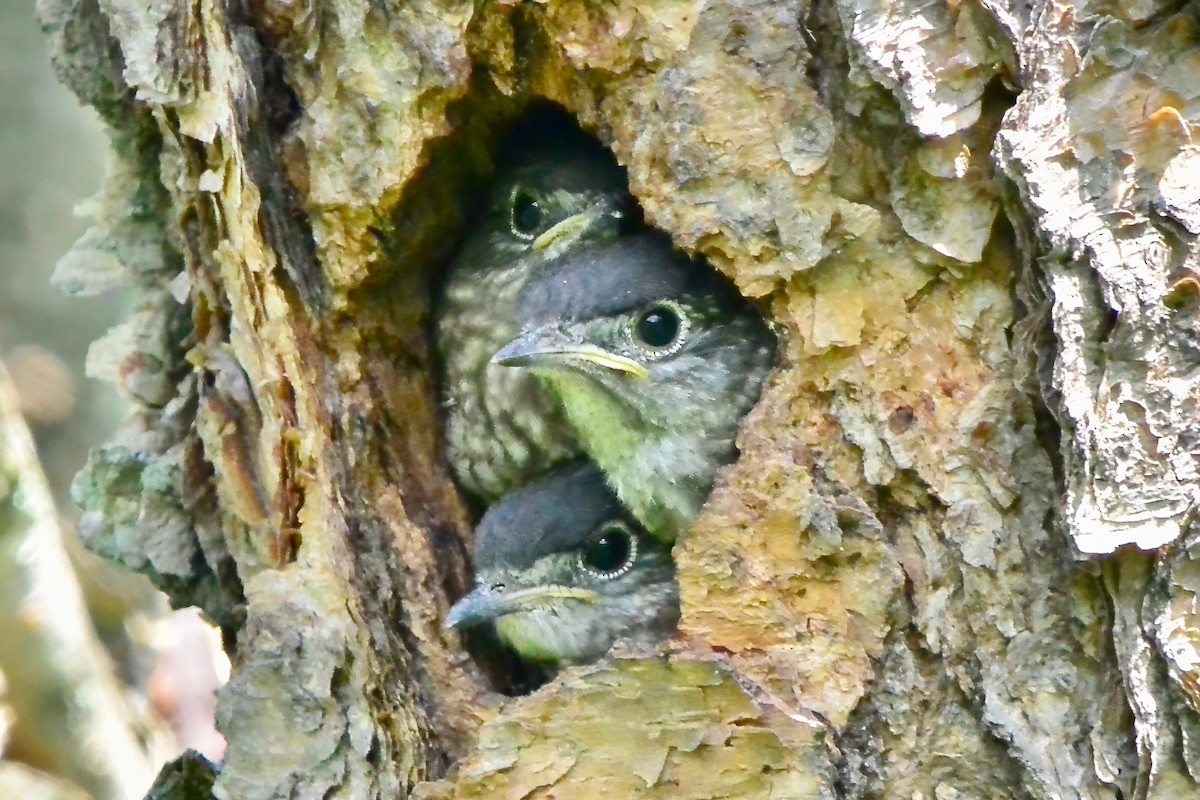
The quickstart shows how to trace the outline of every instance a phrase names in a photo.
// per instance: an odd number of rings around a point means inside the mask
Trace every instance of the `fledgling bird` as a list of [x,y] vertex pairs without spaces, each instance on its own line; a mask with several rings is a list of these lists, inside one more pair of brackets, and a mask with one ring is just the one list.
[[436,341],[442,365],[441,381],[448,460],[459,485],[482,502],[491,502],[555,465],[580,454],[580,445],[558,406],[529,374],[505,369],[489,362],[495,351],[520,331],[516,302],[527,281],[548,262],[572,248],[617,237],[629,220],[630,207],[624,175],[609,152],[578,130],[544,134],[540,141],[527,142],[514,163],[497,177],[490,196],[487,215],[467,239],[449,271],[435,319]]
[[528,282],[519,301],[523,332],[493,355],[494,363],[526,369],[541,378],[560,400],[588,455],[601,468],[622,502],[648,530],[671,541],[688,527],[709,494],[717,469],[737,456],[734,441],[739,421],[758,399],[762,384],[774,361],[775,337],[760,315],[719,273],[691,263],[664,235],[648,231],[604,244],[571,250]]
[[524,658],[549,664],[582,663],[598,659],[621,637],[650,644],[670,636],[679,619],[679,600],[674,566],[668,545],[651,536],[627,514],[594,465],[574,463],[507,495],[485,513],[475,532],[476,588],[452,607],[444,624],[454,629],[493,621],[499,636]]

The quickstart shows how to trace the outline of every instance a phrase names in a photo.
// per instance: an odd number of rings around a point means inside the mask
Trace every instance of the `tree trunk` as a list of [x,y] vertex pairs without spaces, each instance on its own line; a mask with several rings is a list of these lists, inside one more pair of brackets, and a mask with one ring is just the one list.
[[[235,669],[217,712],[229,749],[212,792],[225,799],[353,797],[1110,798],[1198,796],[1200,672],[1191,509],[1200,487],[1197,336],[1200,155],[1190,139],[1200,108],[1200,25],[1191,4],[815,2],[646,3],[292,0],[41,0],[63,79],[110,124],[117,154],[96,225],[60,267],[59,282],[79,292],[99,291],[119,277],[140,287],[140,308],[97,349],[138,408],[117,438],[97,450],[76,485],[91,548],[148,573],[180,603],[197,603],[223,627]],[[723,473],[704,513],[675,549],[684,603],[679,637],[659,652],[623,652],[500,706],[439,618],[468,584],[468,518],[443,467],[427,330],[430,292],[463,227],[464,198],[486,174],[495,132],[539,97],[561,103],[616,153],[649,220],[762,300],[784,338],[783,360],[740,433],[741,460]]]

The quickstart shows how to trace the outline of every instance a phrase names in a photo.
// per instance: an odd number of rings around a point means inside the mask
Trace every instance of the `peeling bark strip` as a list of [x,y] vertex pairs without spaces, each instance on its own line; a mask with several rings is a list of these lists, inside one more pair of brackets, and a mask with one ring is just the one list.
[[1070,438],[1066,440],[1068,523],[1080,549],[1103,554],[1129,542],[1150,549],[1178,539],[1189,528],[1200,493],[1200,341],[1195,320],[1199,301],[1194,275],[1200,267],[1200,153],[1192,141],[1200,108],[1200,26],[1189,12],[1159,17],[1150,7],[1130,11],[1130,16],[1085,21],[1068,8],[1050,5],[1039,14],[1025,51],[1023,71],[1033,82],[1010,112],[997,144],[1002,164],[1020,188],[1049,247],[1039,261],[1045,290],[1053,297],[1054,325],[1060,348],[1054,377]]
[[[41,0],[63,78],[113,126],[116,161],[93,230],[59,268],[61,284],[88,293],[128,279],[143,293],[131,321],[95,350],[94,370],[114,376],[137,403],[134,418],[91,462],[77,484],[92,548],[153,575],[180,602],[198,602],[225,626],[236,667],[219,712],[230,750],[213,790],[218,798],[396,797],[417,790],[426,797],[570,797],[613,791],[634,796],[1107,798],[1196,796],[1200,668],[1191,510],[1196,488],[1195,256],[1200,223],[1194,144],[1200,30],[1190,6],[837,0],[632,3],[377,1]],[[462,227],[462,187],[480,179],[497,130],[537,96],[562,103],[616,153],[649,220],[765,302],[785,335],[785,359],[741,431],[742,460],[723,474],[702,518],[676,548],[683,604],[680,640],[667,656],[624,656],[570,672],[530,697],[484,712],[463,654],[438,625],[449,599],[465,589],[465,515],[442,468],[424,324],[437,265]],[[1033,357],[1056,363],[1041,407],[1017,385]],[[1060,519],[1054,455],[1061,435],[1066,504]],[[1052,322],[1053,353],[1033,337],[1044,309]],[[1131,542],[1163,551],[1081,558]]]
[[1022,73],[1027,89],[1007,116],[995,149],[1001,166],[1014,180],[1042,241],[1025,281],[1028,295],[1049,297],[1058,350],[1048,394],[1060,396],[1066,493],[1065,527],[1083,552],[1108,553],[1127,543],[1162,550],[1155,559],[1126,553],[1107,569],[1116,612],[1115,647],[1133,714],[1142,769],[1139,781],[1151,797],[1193,793],[1199,773],[1200,619],[1197,606],[1195,506],[1200,494],[1200,432],[1196,272],[1200,267],[1200,156],[1193,141],[1200,117],[1200,25],[1193,10],[1156,3],[1093,20],[1064,5],[1037,8],[1022,50]]

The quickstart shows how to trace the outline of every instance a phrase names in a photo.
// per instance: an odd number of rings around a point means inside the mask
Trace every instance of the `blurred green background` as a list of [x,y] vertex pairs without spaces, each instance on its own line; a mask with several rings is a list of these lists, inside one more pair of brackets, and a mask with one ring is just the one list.
[[111,296],[75,300],[59,294],[49,283],[56,262],[88,225],[74,214],[74,206],[97,192],[103,176],[107,140],[95,114],[80,107],[72,94],[55,80],[35,16],[32,2],[0,2],[0,353],[17,385],[27,420],[34,428],[43,467],[59,501],[64,500],[66,488],[90,447],[114,428],[124,412],[112,387],[84,378],[83,370],[88,344],[116,322],[122,313],[122,298]]

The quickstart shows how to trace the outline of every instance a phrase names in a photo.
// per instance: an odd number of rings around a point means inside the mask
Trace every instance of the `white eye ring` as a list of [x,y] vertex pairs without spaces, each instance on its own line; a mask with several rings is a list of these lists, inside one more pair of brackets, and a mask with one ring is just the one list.
[[[510,194],[508,204],[509,226],[513,235],[525,241],[534,241],[544,226],[546,211],[543,205],[544,201],[533,192],[521,186],[515,186]],[[526,225],[517,218],[523,209],[518,208],[519,202],[525,208],[531,208],[536,211],[537,218]]]
[[[672,356],[682,348],[690,331],[692,323],[685,307],[674,300],[661,300],[645,306],[629,321],[626,331],[628,340],[632,347],[648,358],[656,360]],[[647,343],[638,329],[647,315],[657,309],[668,309],[676,318],[678,327],[671,341],[667,345],[657,346]]]
[[599,526],[589,539],[589,545],[595,540],[605,535],[618,534],[625,538],[628,543],[628,551],[620,567],[610,571],[601,570],[586,563],[585,559],[587,546],[578,554],[578,564],[581,570],[596,578],[604,580],[611,580],[619,577],[631,570],[638,556],[638,538],[634,531],[624,522],[617,520],[611,520]]

